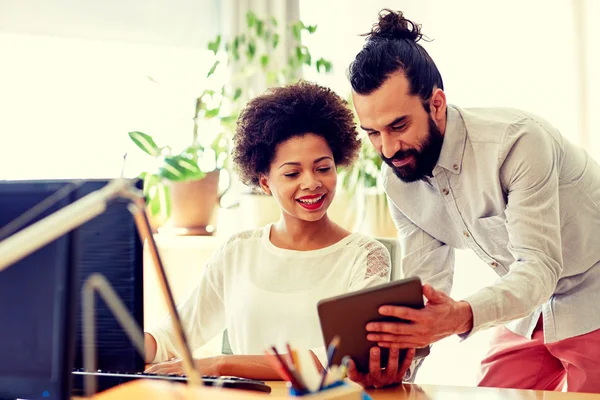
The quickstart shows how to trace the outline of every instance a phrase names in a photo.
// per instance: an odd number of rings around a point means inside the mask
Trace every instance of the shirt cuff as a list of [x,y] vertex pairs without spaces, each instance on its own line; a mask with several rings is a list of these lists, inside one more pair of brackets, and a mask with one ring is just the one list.
[[495,325],[496,317],[496,310],[494,302],[490,300],[490,295],[487,288],[484,288],[469,296],[464,299],[471,307],[473,318],[473,328],[469,331],[458,335],[461,340],[462,341],[472,336],[478,332],[489,328]]
[[410,383],[414,383],[417,373],[422,364],[424,360],[424,358],[420,358],[422,359],[413,360],[410,366],[406,372],[403,381],[406,382]]

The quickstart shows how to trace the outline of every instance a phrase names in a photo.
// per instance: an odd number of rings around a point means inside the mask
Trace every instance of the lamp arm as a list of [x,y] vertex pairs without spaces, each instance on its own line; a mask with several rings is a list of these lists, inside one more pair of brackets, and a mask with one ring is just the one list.
[[[144,337],[143,333],[129,313],[122,301],[104,276],[98,273],[94,273],[89,276],[85,282],[82,290],[83,332],[83,346],[84,350],[83,358],[85,371],[92,371],[96,370],[95,329],[95,292],[99,294],[135,346],[139,354],[143,357],[145,356],[144,343]],[[86,396],[90,397],[96,393],[97,387],[96,375],[89,374],[85,376],[84,384]]]

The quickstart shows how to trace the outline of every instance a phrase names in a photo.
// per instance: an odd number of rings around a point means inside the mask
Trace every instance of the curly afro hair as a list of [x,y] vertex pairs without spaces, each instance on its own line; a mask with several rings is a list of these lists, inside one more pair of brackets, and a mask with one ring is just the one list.
[[255,187],[259,186],[259,175],[268,173],[278,145],[293,137],[311,133],[321,136],[326,140],[332,152],[335,164],[339,166],[349,166],[357,156],[361,142],[358,136],[355,120],[347,102],[331,90],[313,83],[301,81],[296,84],[269,89],[266,93],[251,100],[240,114],[234,138],[233,160],[243,183]]

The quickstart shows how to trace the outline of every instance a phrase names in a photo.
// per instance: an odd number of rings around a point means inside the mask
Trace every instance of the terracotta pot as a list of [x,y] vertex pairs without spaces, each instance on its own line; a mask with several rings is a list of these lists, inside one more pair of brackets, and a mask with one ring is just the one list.
[[218,204],[220,197],[218,193],[219,179],[220,171],[216,170],[208,173],[204,178],[199,180],[179,182],[172,181],[168,183],[170,191],[171,201],[171,215],[169,221],[166,226],[159,228],[159,232],[166,232],[181,235],[213,235],[216,225],[216,215],[215,210]]
[[385,194],[369,194],[365,196],[365,206],[364,215],[360,223],[360,231],[371,236],[381,238],[393,238],[397,237],[397,229],[394,224],[387,205],[387,200]]
[[338,189],[331,205],[328,210],[328,215],[330,219],[342,227],[353,232],[355,226],[357,210],[355,198],[349,193],[339,188]]
[[280,217],[280,209],[273,197],[265,195],[245,193],[240,196],[240,229],[244,230],[261,228],[267,224],[277,222]]

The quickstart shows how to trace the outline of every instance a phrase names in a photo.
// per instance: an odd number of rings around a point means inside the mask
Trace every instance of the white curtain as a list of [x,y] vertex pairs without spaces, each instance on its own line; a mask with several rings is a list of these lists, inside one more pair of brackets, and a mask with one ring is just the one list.
[[[246,15],[248,11],[252,11],[259,19],[266,19],[272,16],[279,22],[277,27],[280,37],[280,41],[275,53],[270,56],[276,59],[279,64],[285,64],[288,51],[294,43],[294,39],[286,28],[290,22],[299,20],[299,0],[223,0],[222,4],[221,26],[225,41],[246,30]],[[257,95],[261,93],[266,89],[265,82],[256,78],[250,82],[246,82],[246,89],[250,91],[252,95]]]

